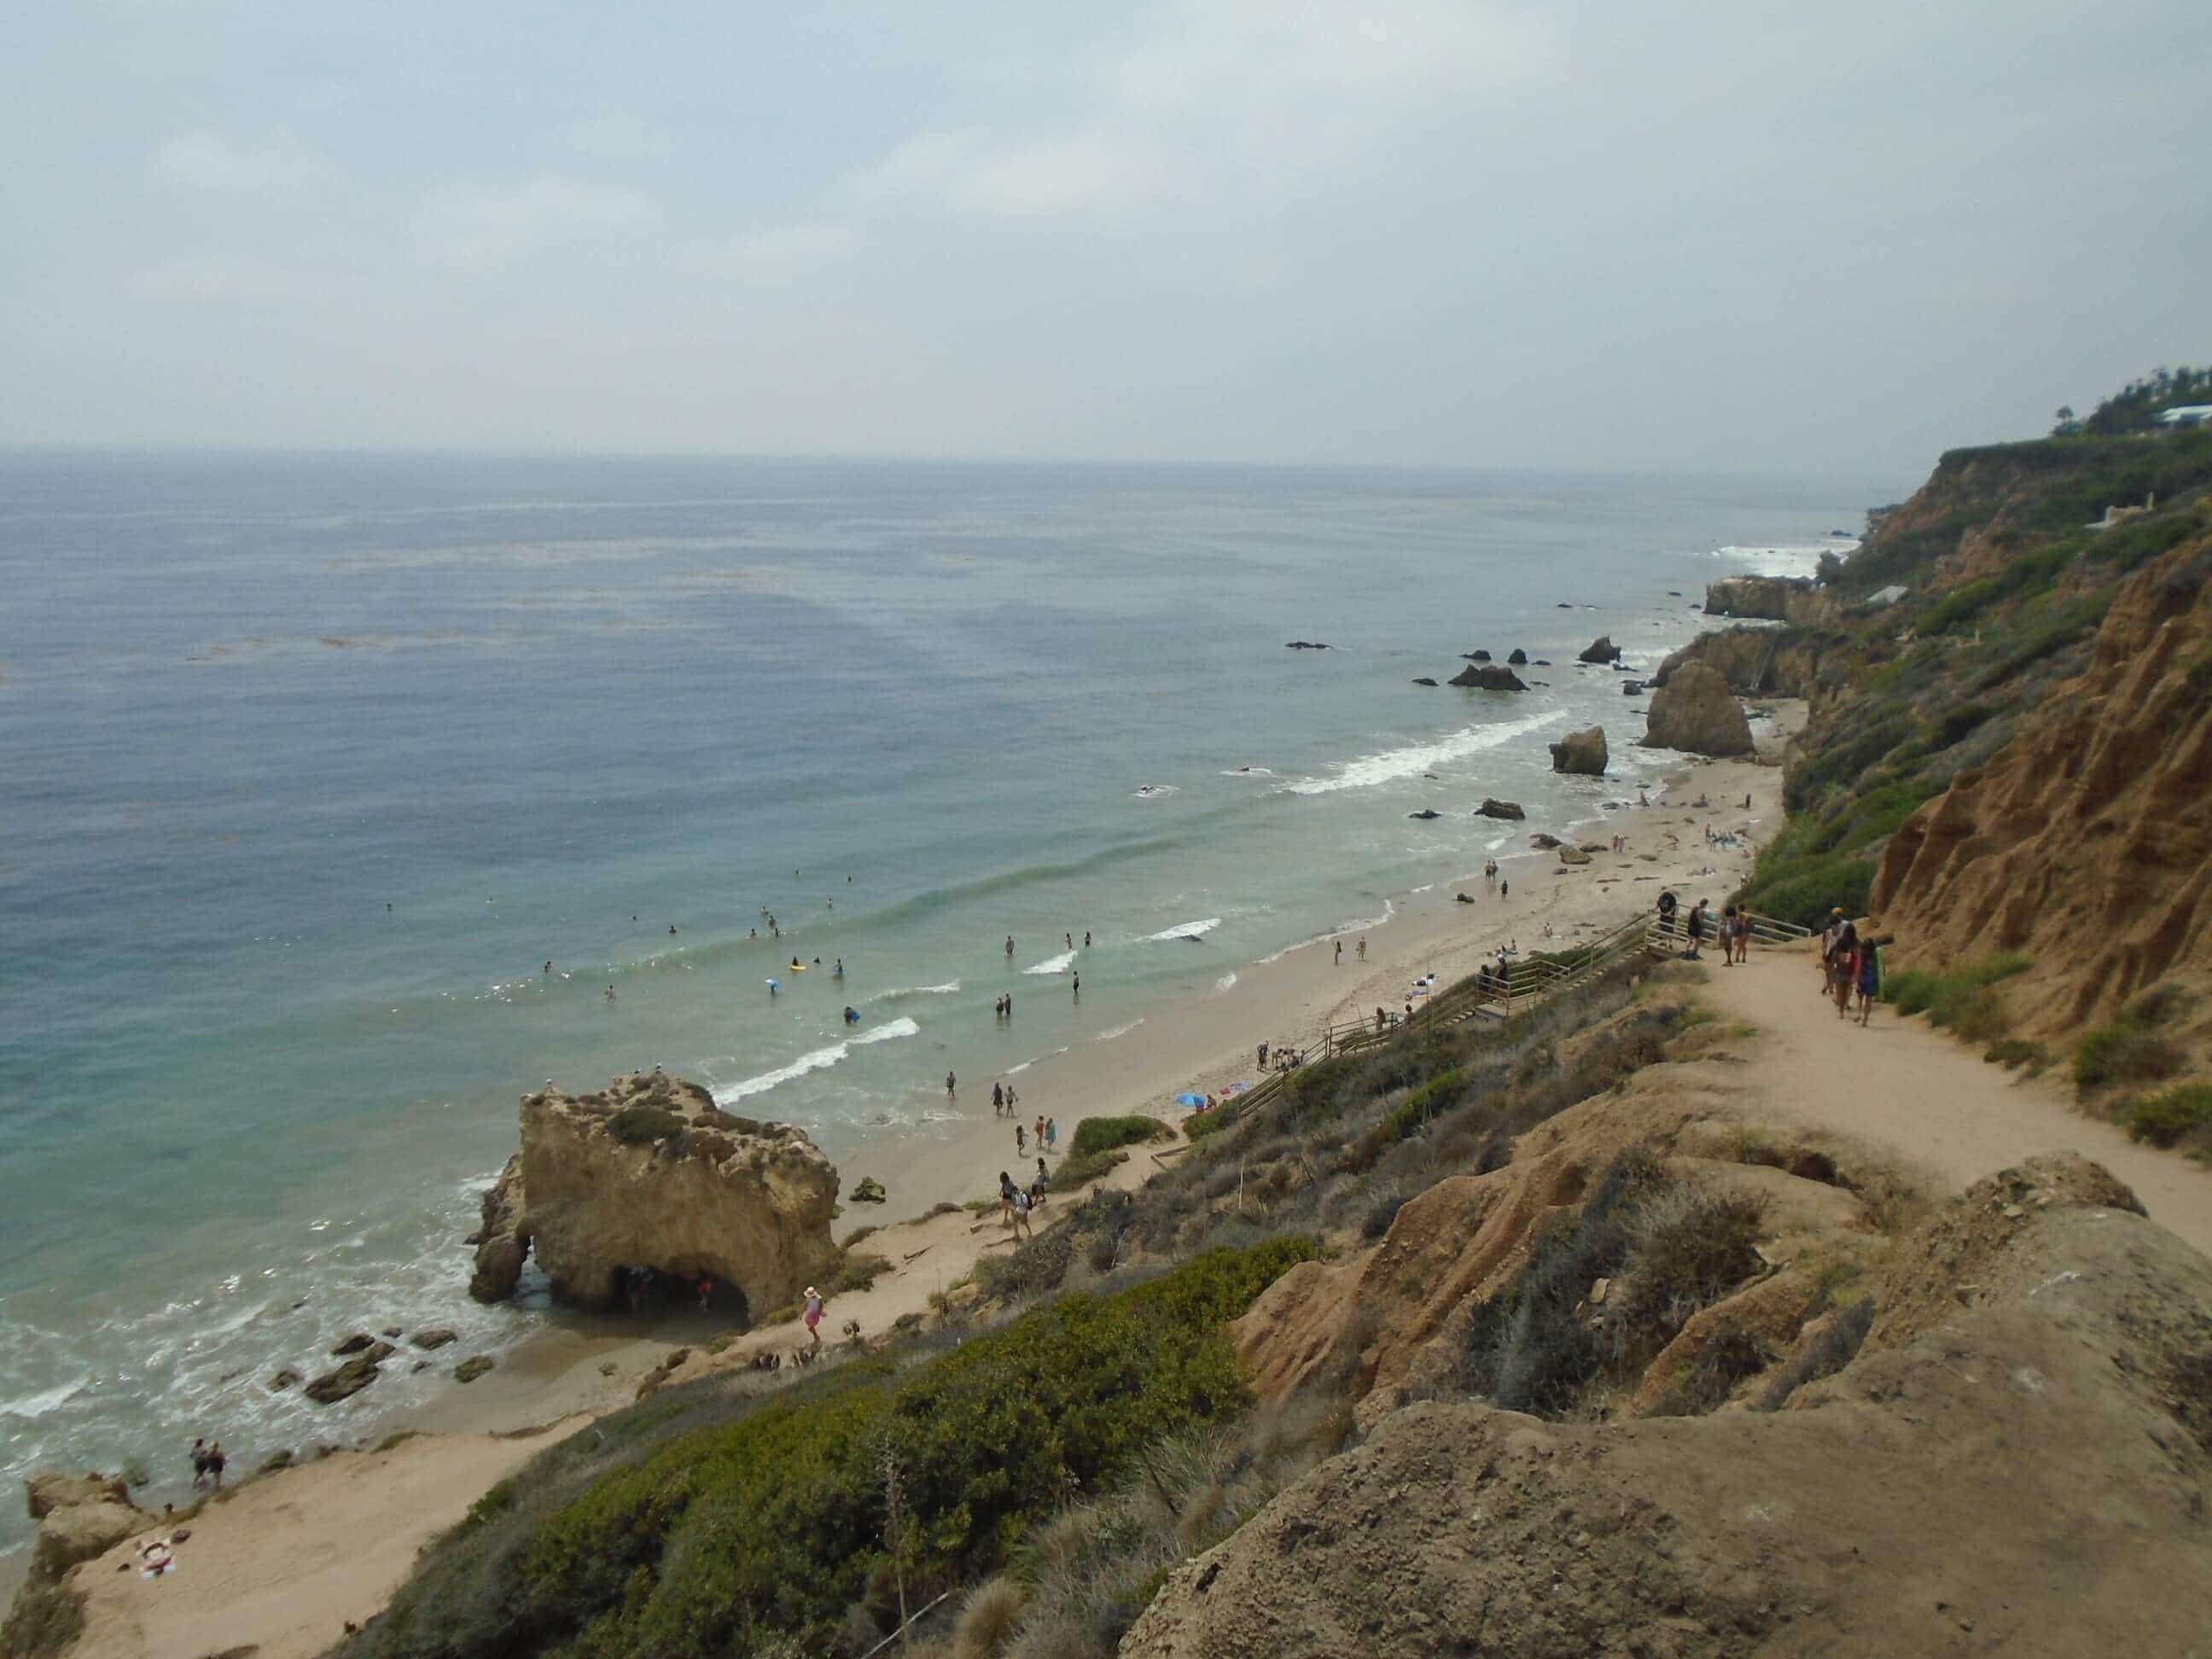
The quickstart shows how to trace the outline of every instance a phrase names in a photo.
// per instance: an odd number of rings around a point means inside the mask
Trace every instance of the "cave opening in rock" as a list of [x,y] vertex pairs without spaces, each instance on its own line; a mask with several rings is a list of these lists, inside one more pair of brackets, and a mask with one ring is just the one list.
[[652,1265],[619,1267],[613,1272],[612,1305],[641,1314],[701,1310],[702,1284],[705,1289],[704,1311],[744,1329],[751,1324],[748,1298],[738,1285],[709,1273],[672,1272]]

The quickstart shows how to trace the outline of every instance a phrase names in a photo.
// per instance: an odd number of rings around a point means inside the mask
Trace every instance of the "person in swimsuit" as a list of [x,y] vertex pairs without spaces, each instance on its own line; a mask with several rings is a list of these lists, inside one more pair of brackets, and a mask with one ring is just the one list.
[[824,1299],[817,1287],[809,1285],[804,1294],[804,1322],[810,1334],[812,1346],[817,1350],[821,1345],[818,1328],[823,1314]]
[[1001,1083],[994,1082],[993,1092],[993,1101],[995,1116],[1003,1115],[1004,1105],[1004,1088]]

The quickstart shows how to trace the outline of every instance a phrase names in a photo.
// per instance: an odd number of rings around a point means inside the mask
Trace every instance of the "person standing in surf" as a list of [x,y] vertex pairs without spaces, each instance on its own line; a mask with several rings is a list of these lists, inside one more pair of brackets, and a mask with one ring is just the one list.
[[953,1072],[949,1069],[945,1080],[945,1091],[949,1102],[955,1098],[957,1080]]

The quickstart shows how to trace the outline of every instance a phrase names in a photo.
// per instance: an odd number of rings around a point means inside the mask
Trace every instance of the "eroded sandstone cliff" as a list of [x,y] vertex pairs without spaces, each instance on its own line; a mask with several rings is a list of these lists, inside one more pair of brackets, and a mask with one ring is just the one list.
[[560,1300],[593,1309],[616,1301],[623,1270],[645,1268],[690,1281],[703,1276],[740,1291],[756,1312],[789,1303],[835,1255],[830,1230],[838,1187],[837,1170],[807,1136],[792,1126],[760,1122],[718,1111],[705,1088],[656,1073],[618,1077],[605,1091],[574,1097],[550,1086],[520,1101],[521,1146],[486,1197],[471,1291],[480,1301],[497,1301],[513,1292],[526,1258],[533,1250]]
[[1898,937],[1898,957],[1932,965],[2007,951],[2026,952],[2032,966],[2004,990],[2016,1027],[2029,1035],[2056,1035],[2108,1014],[2160,979],[2197,1000],[2212,985],[2212,534],[2178,548],[2124,583],[2097,635],[2088,671],[2043,701],[2010,742],[1908,819],[1888,844],[1872,891],[1878,923]]

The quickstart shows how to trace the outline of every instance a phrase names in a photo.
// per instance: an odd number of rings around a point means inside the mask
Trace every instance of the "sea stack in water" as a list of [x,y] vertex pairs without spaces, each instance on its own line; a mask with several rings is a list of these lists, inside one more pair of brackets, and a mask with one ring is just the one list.
[[1579,654],[1578,661],[1589,664],[1605,664],[1617,661],[1621,654],[1620,649],[1612,642],[1608,635],[1601,635]]
[[1450,685],[1490,690],[1525,691],[1528,688],[1510,668],[1492,664],[1470,662],[1468,667],[1449,682]]
[[1603,775],[1609,763],[1609,751],[1602,726],[1595,726],[1586,730],[1570,733],[1560,741],[1549,745],[1555,773]]
[[483,1200],[483,1222],[470,1292],[479,1301],[495,1302],[513,1293],[526,1255],[534,1250],[560,1301],[596,1310],[615,1303],[625,1270],[650,1269],[690,1283],[703,1276],[740,1291],[754,1311],[790,1304],[836,1255],[830,1231],[839,1184],[836,1170],[802,1131],[720,1113],[704,1087],[655,1073],[620,1077],[604,1092],[573,1097],[550,1086],[520,1101],[521,1147]]
[[1735,757],[1753,753],[1754,746],[1745,714],[1723,677],[1713,669],[1695,662],[1681,665],[1652,696],[1647,717],[1646,746],[1669,748],[1715,757]]
[[1747,575],[1718,580],[1708,585],[1704,609],[1707,614],[1776,621],[1790,620],[1790,600],[1812,593],[1815,583],[1808,578]]

